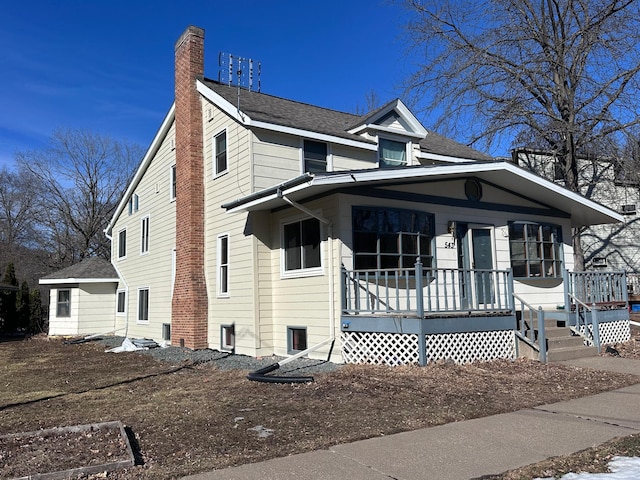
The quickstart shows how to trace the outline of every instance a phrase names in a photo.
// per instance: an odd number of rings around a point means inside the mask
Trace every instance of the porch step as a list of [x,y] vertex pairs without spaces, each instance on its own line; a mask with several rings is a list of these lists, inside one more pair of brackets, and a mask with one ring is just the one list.
[[[596,346],[585,346],[583,338],[573,334],[570,328],[563,326],[558,326],[555,321],[551,322],[545,321],[545,332],[547,347],[547,361],[552,362],[557,362],[571,359],[592,357],[598,355]],[[536,328],[536,338],[538,333],[537,329],[537,325],[533,324]]]
[[558,362],[572,359],[594,357],[598,355],[597,348],[594,346],[585,346],[583,345],[579,347],[566,347],[554,349],[547,352],[547,362]]

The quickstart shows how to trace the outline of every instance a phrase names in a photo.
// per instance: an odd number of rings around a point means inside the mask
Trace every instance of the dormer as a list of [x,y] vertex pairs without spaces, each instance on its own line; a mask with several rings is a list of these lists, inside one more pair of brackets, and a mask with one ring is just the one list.
[[362,118],[360,122],[349,130],[349,133],[359,135],[378,142],[378,167],[383,168],[412,165],[418,163],[413,147],[417,147],[419,142],[426,137],[427,131],[405,105],[398,98]]

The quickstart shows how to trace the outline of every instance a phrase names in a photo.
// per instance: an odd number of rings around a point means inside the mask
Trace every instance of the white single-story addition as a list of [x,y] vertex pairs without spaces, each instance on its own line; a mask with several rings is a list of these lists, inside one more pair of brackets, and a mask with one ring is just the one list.
[[112,240],[112,263],[119,280],[113,291],[114,325],[132,335],[194,348],[210,348],[250,355],[304,355],[341,362],[422,363],[449,357],[459,362],[497,358],[514,358],[529,351],[543,359],[554,342],[545,340],[544,324],[563,325],[568,335],[594,345],[630,338],[624,274],[601,272],[597,275],[572,272],[571,227],[621,222],[621,215],[512,164],[498,160],[427,130],[399,99],[363,116],[331,110],[217,82],[204,77],[204,30],[190,26],[176,43],[176,89],[173,103],[105,232]]
[[50,287],[49,316],[49,335],[80,335],[110,332],[115,329],[115,314],[116,308],[115,299],[116,287],[120,280],[114,268],[110,262],[101,258],[94,257],[85,259],[79,263],[43,277],[39,283]]

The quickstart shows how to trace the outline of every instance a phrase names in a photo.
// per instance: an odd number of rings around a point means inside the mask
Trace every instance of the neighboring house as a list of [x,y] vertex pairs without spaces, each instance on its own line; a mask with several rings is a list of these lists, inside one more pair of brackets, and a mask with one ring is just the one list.
[[66,335],[70,336],[101,333],[109,333],[115,331],[115,299],[116,287],[120,281],[114,268],[109,261],[96,257],[85,259],[79,263],[43,277],[39,283],[50,287],[49,320],[49,335]]
[[[621,222],[623,216],[508,162],[497,162],[479,152],[427,131],[399,99],[361,117],[218,83],[203,76],[204,31],[190,26],[176,44],[176,101],[170,109],[105,232],[112,240],[112,262],[120,279],[113,298],[115,328],[124,328],[128,336],[165,340],[194,349],[211,348],[254,356],[299,354],[336,361],[398,363],[450,357],[459,362],[500,357],[515,358],[525,324],[516,311],[516,298],[552,311],[555,316],[572,311],[578,297],[592,288],[574,289],[575,279],[565,272],[572,269],[571,227]],[[601,317],[603,338],[613,341],[629,337],[628,311],[615,309]],[[609,293],[605,300],[617,299],[618,292]],[[591,328],[575,324],[578,332]]]
[[[623,216],[623,222],[614,224],[591,225],[581,233],[581,241],[585,256],[585,269],[594,271],[609,270],[623,271],[627,273],[630,293],[640,297],[640,249],[637,242],[640,237],[640,216],[638,210],[640,206],[640,183],[636,172],[628,172],[623,163],[615,159],[594,157],[583,155],[578,157],[578,165],[580,192],[587,197],[610,208]],[[556,158],[551,154],[533,149],[519,148],[512,151],[512,159],[517,164],[538,173],[564,187],[564,176]]]

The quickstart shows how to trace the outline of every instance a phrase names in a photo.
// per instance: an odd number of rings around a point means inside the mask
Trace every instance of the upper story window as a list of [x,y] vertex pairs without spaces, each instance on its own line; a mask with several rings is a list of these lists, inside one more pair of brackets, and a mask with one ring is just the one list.
[[139,197],[137,194],[133,194],[129,200],[128,207],[128,211],[129,215],[132,215],[133,213],[138,211],[139,207]]
[[118,232],[118,258],[121,259],[126,257],[126,227]]
[[149,216],[144,216],[141,221],[141,254],[145,254],[149,252],[149,244],[150,224],[150,220]]
[[303,152],[304,162],[304,172],[312,173],[321,172],[327,172],[327,144],[323,142],[319,142],[310,140],[304,140]]
[[285,272],[293,272],[317,269],[321,267],[320,238],[320,223],[318,219],[313,218],[290,223],[284,225],[283,230],[284,268]]
[[359,270],[369,270],[413,268],[418,257],[425,268],[431,268],[433,261],[432,247],[433,231],[433,215],[425,212],[402,209],[371,207],[352,207],[354,269]]
[[170,201],[174,201],[176,198],[177,179],[176,170],[176,165],[172,165],[170,168]]
[[511,262],[514,278],[558,278],[562,276],[562,268],[563,260],[561,247],[562,243],[561,229],[558,225],[523,222],[510,222],[509,231]]
[[223,131],[215,136],[213,142],[213,152],[214,174],[216,176],[221,174],[227,171],[228,167],[227,162],[227,140],[226,131]]
[[379,168],[388,168],[408,165],[406,147],[406,143],[382,138],[379,138]]

